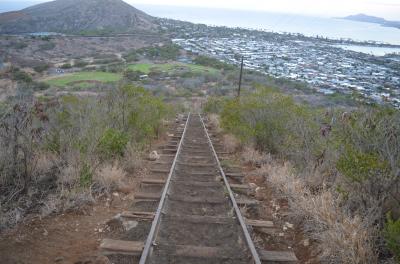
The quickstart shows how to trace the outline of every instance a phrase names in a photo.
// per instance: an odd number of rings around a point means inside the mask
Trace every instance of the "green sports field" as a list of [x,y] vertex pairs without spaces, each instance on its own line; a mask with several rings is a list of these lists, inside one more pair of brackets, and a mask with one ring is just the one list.
[[46,80],[47,83],[54,86],[58,86],[62,87],[70,85],[75,85],[83,87],[86,87],[93,83],[109,83],[118,81],[123,77],[119,74],[104,72],[78,72],[76,73],[67,74],[51,78]]
[[[67,74],[60,75],[48,78],[42,81],[44,81],[52,86],[63,87],[70,86],[84,88],[88,88],[96,84],[103,83],[111,83],[116,82],[122,79],[122,74],[96,71],[98,72],[87,72],[79,72]],[[126,67],[129,69],[142,72],[147,74],[154,70],[170,72],[185,72],[190,71],[196,73],[206,73],[215,74],[219,72],[219,70],[214,68],[197,65],[174,62],[174,63],[155,64],[149,63],[130,64]]]

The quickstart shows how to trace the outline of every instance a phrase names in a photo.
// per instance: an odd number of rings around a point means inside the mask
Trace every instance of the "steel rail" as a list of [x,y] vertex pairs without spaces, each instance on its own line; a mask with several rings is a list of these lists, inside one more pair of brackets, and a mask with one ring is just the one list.
[[210,137],[208,133],[208,131],[200,114],[199,115],[199,116],[208,139],[208,143],[210,146],[214,155],[214,157],[217,163],[219,171],[223,178],[224,182],[229,194],[230,199],[234,208],[237,218],[241,226],[245,236],[246,241],[256,264],[260,264],[262,263],[259,256],[252,239],[251,238],[247,228],[246,224],[238,206],[234,197],[232,190],[225,174],[223,170],[217,154],[215,150]]
[[191,113],[189,113],[186,122],[185,126],[175,157],[169,173],[167,181],[164,187],[160,201],[148,236],[140,259],[139,264],[145,264],[150,253],[150,251],[154,242],[155,235],[158,229],[160,222],[162,210],[164,206],[171,180],[174,172],[178,157],[181,151],[183,143],[186,133],[188,124],[190,119]]

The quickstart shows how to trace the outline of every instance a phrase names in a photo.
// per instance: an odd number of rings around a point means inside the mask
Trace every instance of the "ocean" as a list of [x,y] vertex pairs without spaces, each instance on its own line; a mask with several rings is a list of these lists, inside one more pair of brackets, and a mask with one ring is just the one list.
[[[249,11],[226,9],[218,9],[191,7],[175,6],[165,6],[142,4],[134,4],[135,7],[153,16],[176,19],[198,23],[221,26],[250,28],[276,32],[300,33],[309,36],[321,36],[336,39],[344,38],[359,41],[372,41],[400,45],[400,29],[385,27],[376,24],[360,22],[324,17],[308,16],[292,14],[275,13],[262,11]],[[0,0],[0,12],[22,9],[33,4],[30,0],[26,1],[4,1]],[[361,52],[374,53],[376,50],[367,49],[363,48]],[[391,52],[386,50],[379,50],[378,53],[383,53]],[[398,48],[392,52],[400,52]]]
[[248,11],[224,9],[199,8],[195,7],[160,6],[141,4],[137,4],[136,7],[153,16],[176,19],[209,25],[250,28],[276,32],[300,33],[309,36],[321,36],[336,39],[346,38],[358,41],[373,41],[386,43],[400,45],[400,29],[384,27],[377,24],[351,21],[347,20],[324,17],[308,16],[292,14],[274,13],[262,11]]

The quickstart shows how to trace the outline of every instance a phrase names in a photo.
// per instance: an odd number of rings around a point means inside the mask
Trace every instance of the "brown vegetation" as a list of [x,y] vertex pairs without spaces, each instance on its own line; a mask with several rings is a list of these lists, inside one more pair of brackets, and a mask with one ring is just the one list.
[[160,100],[143,89],[132,86],[123,86],[99,98],[80,98],[70,95],[43,102],[30,98],[10,102],[0,113],[0,202],[2,213],[0,220],[0,229],[8,228],[23,220],[25,216],[38,213],[44,215],[72,209],[79,209],[103,194],[117,190],[129,192],[127,175],[140,171],[140,152],[146,149],[149,143],[162,132],[162,120],[169,112],[169,108]]
[[[398,216],[399,200],[398,185],[399,143],[397,139],[400,132],[399,121],[400,115],[397,110],[380,107],[369,107],[363,106],[350,112],[337,109],[320,109],[295,103],[292,98],[270,89],[261,89],[255,93],[238,99],[218,100],[213,99],[206,108],[220,114],[221,127],[227,132],[236,136],[241,141],[243,152],[242,158],[245,163],[258,167],[258,174],[268,180],[289,202],[293,218],[298,220],[308,236],[319,244],[319,259],[330,263],[376,263],[380,261],[389,261],[399,255],[398,242],[400,233]],[[387,212],[391,212],[392,218],[386,219]],[[280,163],[275,160],[291,161]]]

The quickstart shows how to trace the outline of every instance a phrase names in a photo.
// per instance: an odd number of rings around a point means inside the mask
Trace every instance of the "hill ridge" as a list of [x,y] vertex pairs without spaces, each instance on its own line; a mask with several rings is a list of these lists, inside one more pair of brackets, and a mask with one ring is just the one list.
[[31,33],[38,32],[76,33],[84,31],[89,31],[106,30],[122,32],[143,31],[150,31],[156,29],[155,18],[135,8],[122,0],[56,0],[49,2],[43,3],[26,8],[19,11],[13,11],[0,14],[0,33],[5,34]]
[[363,22],[373,23],[382,25],[382,26],[399,28],[400,30],[400,21],[390,21],[380,17],[367,15],[367,14],[360,13],[355,15],[350,15],[342,18],[342,19],[354,21]]

